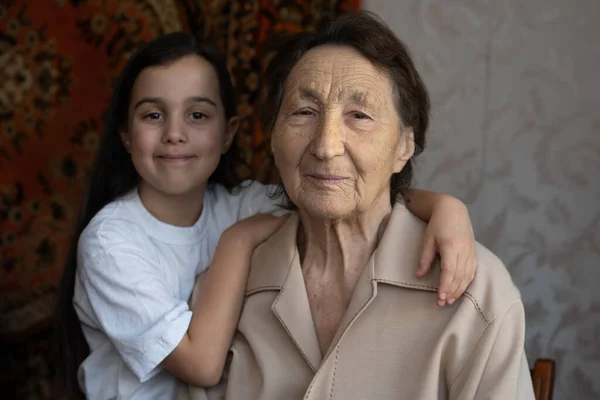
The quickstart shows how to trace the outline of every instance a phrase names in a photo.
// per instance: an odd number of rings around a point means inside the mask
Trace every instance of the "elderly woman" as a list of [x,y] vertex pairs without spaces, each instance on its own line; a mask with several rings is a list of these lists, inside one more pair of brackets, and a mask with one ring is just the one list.
[[273,154],[289,204],[296,210],[280,230],[254,252],[245,301],[232,348],[226,378],[218,388],[189,390],[192,399],[223,398],[230,400],[329,399],[534,399],[524,348],[525,320],[521,296],[499,258],[478,244],[478,273],[465,295],[448,308],[437,308],[435,301],[439,272],[418,280],[414,274],[426,225],[408,212],[402,201],[412,179],[413,160],[424,148],[429,110],[428,94],[405,46],[380,22],[366,13],[340,17],[319,32],[301,34],[273,60],[266,75],[268,80],[267,108],[275,112],[266,116],[265,125],[271,134]]

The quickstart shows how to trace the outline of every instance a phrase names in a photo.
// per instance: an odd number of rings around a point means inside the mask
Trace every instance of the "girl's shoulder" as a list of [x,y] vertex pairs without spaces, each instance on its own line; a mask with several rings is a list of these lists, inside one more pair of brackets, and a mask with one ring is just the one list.
[[228,189],[221,184],[214,183],[209,185],[206,192],[212,194],[217,200],[234,199],[243,198],[250,195],[258,195],[256,194],[264,195],[268,194],[273,187],[273,185],[267,185],[255,180],[245,180],[235,187],[230,189]]
[[136,197],[132,194],[128,194],[110,203],[101,209],[91,220],[83,231],[79,239],[79,247],[83,246],[88,247],[92,246],[109,247],[119,244],[127,244],[131,246],[145,242],[148,236],[135,210],[136,206]]
[[277,202],[272,195],[275,191],[275,186],[261,183],[253,180],[246,180],[236,187],[230,190],[221,185],[217,184],[209,186],[205,202],[209,203],[211,207],[219,213],[225,213],[235,215],[237,220],[243,219],[259,213],[272,213],[278,210]]

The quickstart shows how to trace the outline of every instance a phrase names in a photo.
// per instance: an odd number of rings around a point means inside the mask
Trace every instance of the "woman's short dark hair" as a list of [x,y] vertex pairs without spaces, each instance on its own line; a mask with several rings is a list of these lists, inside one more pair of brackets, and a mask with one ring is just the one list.
[[[425,136],[429,121],[430,103],[428,93],[410,55],[408,48],[393,32],[388,26],[372,13],[362,11],[342,15],[326,23],[314,32],[303,32],[295,35],[283,44],[270,63],[265,73],[266,97],[261,115],[261,121],[268,139],[271,135],[283,100],[287,78],[294,67],[309,50],[322,45],[335,45],[351,47],[377,67],[387,74],[392,82],[398,113],[404,127],[412,127],[414,132],[415,152],[401,172],[392,175],[390,185],[391,203],[406,200],[406,192],[411,186],[413,176],[414,158],[425,149]],[[273,196],[285,196],[288,208],[295,208],[287,196],[284,188],[281,184]]]
[[[80,235],[93,217],[106,205],[130,191],[138,185],[140,178],[121,140],[120,133],[126,127],[133,86],[140,73],[147,68],[168,65],[188,56],[198,56],[209,62],[215,70],[219,83],[220,97],[227,120],[237,115],[234,89],[225,59],[211,44],[198,40],[192,35],[178,32],[165,35],[155,39],[139,48],[129,59],[114,89],[110,105],[106,115],[100,144],[90,178],[90,182],[77,224],[63,274],[57,308],[56,335],[57,353],[57,383],[58,389],[68,395],[80,395],[77,385],[77,369],[87,355],[89,350],[83,336],[79,321],[72,303],[76,276],[77,246]],[[229,189],[235,188],[241,181],[239,173],[247,166],[234,140],[227,153],[222,156],[216,169],[210,177],[209,182],[218,183]]]

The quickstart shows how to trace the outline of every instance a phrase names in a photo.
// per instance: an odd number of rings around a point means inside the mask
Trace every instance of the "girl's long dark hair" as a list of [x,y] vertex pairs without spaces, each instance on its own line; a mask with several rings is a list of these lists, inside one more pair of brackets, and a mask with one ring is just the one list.
[[[57,310],[55,330],[57,375],[56,380],[58,391],[65,395],[81,396],[77,380],[77,370],[89,352],[72,300],[74,292],[77,262],[77,245],[81,234],[90,221],[103,207],[136,187],[140,180],[129,155],[121,141],[120,132],[126,125],[131,94],[134,83],[140,72],[149,67],[167,65],[187,56],[197,55],[211,63],[219,79],[220,95],[224,108],[226,120],[237,115],[234,90],[224,57],[212,46],[184,33],[172,33],[160,37],[139,48],[128,61],[117,83],[106,115],[102,137],[90,178],[90,182],[79,217],[61,281]],[[218,183],[231,190],[241,182],[239,174],[246,164],[234,140],[228,152],[222,156],[217,168],[208,181]]]

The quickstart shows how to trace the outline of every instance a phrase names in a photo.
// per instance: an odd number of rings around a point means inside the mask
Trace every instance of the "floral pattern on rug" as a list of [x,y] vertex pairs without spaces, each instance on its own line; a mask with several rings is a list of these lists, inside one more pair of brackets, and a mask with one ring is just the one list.
[[[255,178],[264,181],[272,180],[273,170],[263,144],[264,137],[257,121],[255,106],[260,96],[261,72],[272,56],[274,40],[285,34],[317,26],[323,19],[344,11],[359,8],[359,0],[126,0],[3,0],[0,6],[0,338],[11,362],[10,371],[4,371],[1,398],[38,399],[53,398],[48,391],[51,367],[47,357],[49,342],[48,326],[53,314],[58,284],[102,128],[102,119],[116,78],[127,59],[139,45],[161,34],[184,30],[214,41],[226,56],[237,89],[241,130],[237,138],[247,159],[255,168]],[[25,341],[28,337],[37,338],[29,344]],[[4,396],[2,390],[11,392]]]

